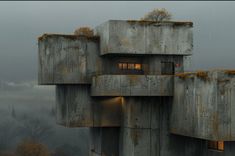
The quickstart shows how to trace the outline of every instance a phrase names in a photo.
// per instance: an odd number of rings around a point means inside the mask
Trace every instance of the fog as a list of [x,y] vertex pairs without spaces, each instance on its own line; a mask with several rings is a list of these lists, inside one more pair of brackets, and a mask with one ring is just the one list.
[[[233,30],[235,26],[235,18],[234,14],[235,6],[235,2],[197,2],[193,1],[189,2],[124,2],[84,2],[0,2],[0,104],[0,150],[13,150],[17,145],[21,141],[25,138],[32,137],[47,145],[51,150],[60,149],[75,152],[70,155],[87,155],[88,141],[88,130],[85,128],[66,128],[55,124],[55,103],[54,86],[37,86],[38,61],[37,46],[37,38],[45,33],[59,33],[72,34],[77,27],[84,26],[89,26],[93,28],[109,19],[121,19],[125,20],[134,19],[139,19],[154,8],[165,8],[173,14],[173,20],[190,21],[194,22],[194,47],[191,65],[188,70],[192,70],[222,68],[235,68],[235,59],[234,49],[235,33]],[[33,131],[37,125],[41,125],[40,132]]]
[[49,148],[51,152],[58,150],[66,152],[67,156],[84,155],[88,155],[88,130],[85,128],[68,128],[61,126],[57,125],[55,119],[55,102],[54,98],[55,88],[53,87],[44,87],[38,86],[35,82],[23,83],[4,82],[0,82],[0,153],[3,151],[12,151],[25,139],[33,139],[39,142],[45,144]]

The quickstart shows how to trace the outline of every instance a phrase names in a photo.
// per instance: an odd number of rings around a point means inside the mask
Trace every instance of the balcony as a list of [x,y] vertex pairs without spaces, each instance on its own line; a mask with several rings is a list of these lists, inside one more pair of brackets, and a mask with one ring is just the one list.
[[98,76],[94,76],[92,79],[91,95],[94,96],[173,96],[173,80],[172,76],[166,75],[100,75]]

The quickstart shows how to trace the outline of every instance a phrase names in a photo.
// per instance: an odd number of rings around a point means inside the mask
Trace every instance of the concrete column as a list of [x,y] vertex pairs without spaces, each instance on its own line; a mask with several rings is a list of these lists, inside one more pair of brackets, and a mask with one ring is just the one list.
[[161,99],[156,97],[124,97],[122,105],[123,109],[123,119],[122,128],[120,132],[120,156],[159,156],[159,142],[160,141],[159,136],[159,104]]
[[119,128],[108,127],[106,128],[90,128],[90,156],[119,156]]

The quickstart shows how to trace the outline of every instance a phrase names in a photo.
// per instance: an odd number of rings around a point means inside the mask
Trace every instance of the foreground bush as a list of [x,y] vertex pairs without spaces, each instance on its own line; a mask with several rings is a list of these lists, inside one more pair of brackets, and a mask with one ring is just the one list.
[[17,156],[50,156],[50,153],[47,147],[44,145],[31,140],[26,140],[24,141],[17,146],[16,152]]

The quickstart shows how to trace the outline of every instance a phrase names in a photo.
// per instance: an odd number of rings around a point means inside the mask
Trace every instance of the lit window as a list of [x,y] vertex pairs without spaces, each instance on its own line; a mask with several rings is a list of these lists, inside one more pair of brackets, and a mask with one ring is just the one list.
[[127,69],[127,63],[118,63],[118,68],[121,69]]
[[120,62],[122,63],[118,63],[118,69],[123,70],[138,71],[142,71],[142,64],[136,63],[124,63]]
[[141,70],[142,69],[141,64],[135,64],[135,70]]
[[127,69],[127,63],[122,63],[122,69]]
[[224,141],[208,141],[208,148],[211,149],[215,150],[224,151]]
[[128,63],[128,69],[135,69],[134,66],[134,64],[132,63]]
[[123,63],[118,63],[118,67],[119,69],[123,69]]

